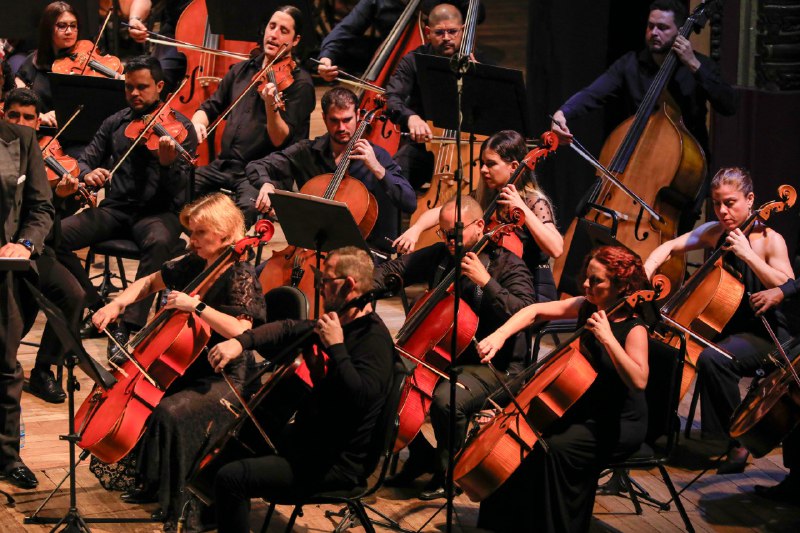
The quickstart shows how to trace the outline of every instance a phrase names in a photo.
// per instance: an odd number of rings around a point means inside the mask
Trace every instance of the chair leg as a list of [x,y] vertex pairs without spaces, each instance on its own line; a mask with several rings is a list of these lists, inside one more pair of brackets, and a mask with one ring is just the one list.
[[302,516],[302,505],[296,505],[293,510],[288,523],[287,524],[286,533],[292,533],[295,522],[298,516]]
[[128,284],[122,258],[117,256],[116,260],[120,278],[122,286],[122,290],[125,290],[127,288]]
[[680,496],[677,492],[666,469],[663,465],[658,465],[658,468],[661,474],[663,480],[666,485],[684,523],[688,533],[694,533],[694,529],[692,524],[680,499]]
[[695,386],[692,397],[684,431],[684,435],[686,439],[691,439],[691,431],[694,418],[699,397],[700,391],[699,385],[700,377],[698,374],[695,382]]
[[365,509],[359,500],[353,500],[349,505],[358,517],[366,533],[376,533],[372,523],[367,514]]
[[266,533],[275,509],[275,503],[269,503],[269,505],[266,516],[261,529],[261,533]]
[[641,515],[643,512],[641,505],[639,501],[638,495],[632,486],[628,470],[615,470],[614,475],[619,475],[619,481],[625,491],[627,491],[634,508],[637,515]]

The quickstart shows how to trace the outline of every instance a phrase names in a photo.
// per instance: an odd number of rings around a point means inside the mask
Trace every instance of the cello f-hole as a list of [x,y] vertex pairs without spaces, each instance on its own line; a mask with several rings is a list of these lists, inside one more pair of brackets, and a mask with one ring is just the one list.
[[649,236],[649,231],[644,231],[640,237],[639,233],[640,227],[642,222],[644,213],[644,210],[641,206],[638,214],[634,230],[634,236],[637,241],[645,241]]

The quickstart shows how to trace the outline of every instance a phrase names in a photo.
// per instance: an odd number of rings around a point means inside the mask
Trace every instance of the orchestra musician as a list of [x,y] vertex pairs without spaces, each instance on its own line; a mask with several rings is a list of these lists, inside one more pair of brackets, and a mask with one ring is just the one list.
[[[69,211],[70,200],[78,190],[78,179],[66,173],[61,179],[50,183],[53,188],[54,219],[52,227],[45,240],[45,247],[35,260],[38,273],[38,289],[62,310],[70,325],[77,329],[83,308],[84,292],[80,284],[58,259],[55,252],[61,237],[61,219],[65,211]],[[61,385],[55,378],[52,367],[61,363],[64,349],[49,322],[43,332],[37,353],[34,366],[31,370],[25,390],[50,403],[64,403],[66,395]],[[41,121],[39,113],[39,98],[32,90],[24,88],[16,88],[8,93],[5,102],[5,122],[29,127],[38,132]]]
[[386,88],[387,105],[392,121],[410,134],[411,142],[404,142],[395,155],[395,159],[404,171],[414,187],[418,188],[431,178],[434,163],[432,154],[426,151],[423,143],[431,139],[433,133],[425,120],[422,105],[422,97],[417,78],[415,54],[435,55],[445,57],[452,57],[460,48],[463,36],[463,19],[460,10],[451,4],[444,3],[437,6],[431,11],[425,30],[425,35],[429,42],[406,54],[400,61]]
[[[360,0],[322,41],[319,54],[320,65],[318,69],[320,75],[325,81],[332,82],[338,75],[339,65],[343,65],[344,69],[353,72],[362,72],[379,45],[392,30],[408,3],[408,0]],[[421,12],[425,18],[432,8],[444,2],[440,0],[424,0],[420,5]],[[470,0],[452,0],[452,4],[456,5],[464,17]],[[370,39],[366,34],[367,30],[372,27],[377,31],[377,39]],[[481,3],[478,18],[479,24],[484,19],[485,9]]]
[[[131,239],[142,252],[135,278],[142,278],[158,271],[167,260],[175,256],[182,243],[179,237],[182,230],[177,216],[188,197],[190,165],[178,155],[175,141],[167,136],[161,137],[157,154],[142,145],[136,146],[111,178],[110,166],[119,162],[134,142],[124,134],[130,124],[157,110],[160,104],[159,94],[164,84],[162,71],[158,60],[148,55],[128,59],[125,69],[125,94],[129,107],[106,118],[80,158],[80,179],[87,187],[96,189],[106,185],[106,195],[97,208],[85,210],[62,220],[64,254],[60,254],[62,262],[72,262],[78,266],[67,267],[74,273],[80,270],[79,259],[71,252],[110,239]],[[126,344],[130,332],[144,325],[153,300],[151,296],[127,308],[114,334],[120,344]],[[189,119],[175,112],[175,117],[188,132],[182,146],[188,153],[194,152],[197,143],[194,129]],[[85,272],[79,279],[87,294],[87,306],[96,307],[101,298]],[[109,346],[109,357],[116,355],[116,346]]]
[[589,530],[598,479],[602,468],[614,460],[621,460],[638,449],[644,439],[647,427],[647,407],[644,391],[648,378],[648,335],[642,320],[629,309],[622,309],[609,316],[606,312],[613,302],[649,285],[640,258],[623,247],[604,246],[592,251],[586,259],[583,271],[585,295],[564,300],[534,304],[523,309],[478,343],[478,351],[485,360],[491,360],[511,337],[539,320],[576,319],[586,328],[580,339],[581,350],[598,374],[588,391],[556,422],[543,435],[549,448],[546,452],[538,443],[520,466],[502,486],[481,503],[478,526],[496,532],[515,531],[580,532]]
[[[100,331],[121,315],[127,306],[167,288],[166,308],[194,314],[210,326],[212,333],[209,346],[234,337],[265,320],[265,302],[253,266],[246,261],[236,262],[227,268],[202,299],[180,292],[230,245],[243,238],[245,229],[243,214],[225,194],[215,193],[196,200],[184,207],[180,215],[181,223],[190,230],[190,253],[159,266],[159,271],[140,278],[93,315],[92,321]],[[222,397],[232,399],[232,395],[221,375],[213,371],[207,358],[201,354],[169,388],[149,419],[144,435],[130,455],[115,465],[105,465],[93,460],[93,471],[102,479],[109,479],[116,485],[131,486],[130,468],[135,467],[135,487],[123,493],[121,499],[128,503],[158,502],[161,510],[154,513],[154,518],[175,522],[180,515],[187,497],[183,486],[197,455],[208,441],[204,430],[214,420],[209,439],[215,440],[226,424],[228,412],[220,403]],[[242,385],[253,356],[249,351],[226,367],[227,374],[238,388]],[[192,513],[192,517],[204,519],[200,513]]]
[[[307,139],[246,165],[248,180],[260,189],[255,206],[259,211],[266,212],[272,209],[268,194],[278,189],[291,190],[294,182],[299,187],[312,178],[321,174],[334,172],[344,151],[358,127],[358,99],[352,91],[341,87],[336,87],[326,92],[321,99],[322,115],[328,133],[313,139]],[[359,139],[350,155],[352,162],[348,170],[348,175],[362,182],[376,198],[379,215],[374,227],[367,240],[370,246],[379,250],[388,250],[399,232],[398,209],[410,215],[416,208],[416,195],[400,169],[385,150],[364,139]]]
[[[518,187],[512,184],[505,186],[527,152],[525,140],[517,131],[503,130],[491,136],[482,144],[480,152],[481,168],[481,179],[476,196],[482,207],[486,208],[493,198],[499,194],[499,203],[501,207],[521,209],[525,217],[525,226],[516,231],[523,243],[523,259],[533,275],[537,301],[549,301],[557,298],[556,288],[549,262],[549,257],[558,258],[563,251],[563,238],[556,225],[552,203],[536,181],[532,171],[526,169],[518,182]],[[438,222],[440,207],[428,210],[393,243],[399,253],[408,253],[414,250],[422,231],[434,227]]]
[[[168,93],[175,90],[186,71],[186,57],[180,52],[178,48],[159,44],[154,47],[153,54],[161,63],[165,78],[165,89]],[[132,0],[129,7],[128,28],[130,37],[137,43],[144,44],[148,36],[146,22],[148,22],[153,11],[152,0]],[[193,0],[164,0],[157,19],[150,22],[159,23],[159,33],[164,36],[174,38],[178,20],[181,14]]]
[[[0,121],[0,176],[3,182],[3,193],[0,205],[3,227],[0,243],[0,258],[35,259],[44,249],[44,240],[51,228],[53,219],[52,197],[38,142],[32,129]],[[33,299],[24,289],[21,277],[10,270],[0,271],[0,343],[0,428],[0,473],[7,482],[26,490],[35,488],[38,484],[36,477],[20,458],[20,404],[23,382],[23,371],[17,359],[17,352],[24,328],[34,320],[37,310],[31,303]]]
[[[309,74],[298,67],[292,71],[293,83],[282,92],[286,110],[279,110],[274,104],[274,96],[278,90],[274,83],[267,83],[259,94],[255,88],[250,90],[228,116],[219,157],[209,165],[198,169],[195,178],[195,194],[200,195],[223,188],[233,191],[237,205],[245,213],[248,226],[254,222],[258,212],[253,202],[259,195],[259,191],[245,175],[245,165],[249,162],[264,157],[278,149],[287,147],[303,139],[308,139],[311,113],[316,105],[313,83]],[[191,119],[201,143],[206,138],[208,126],[238,97],[260,70],[274,60],[283,45],[288,45],[285,53],[288,58],[301,39],[303,16],[301,11],[293,6],[281,6],[274,12],[265,27],[262,42],[262,53],[253,59],[241,62],[230,69],[211,98],[204,102]]]
[[[748,170],[733,167],[720,169],[712,179],[710,188],[713,205],[718,221],[707,222],[695,229],[657,247],[645,261],[645,269],[649,277],[673,254],[700,249],[714,249],[723,245],[729,252],[723,259],[726,264],[740,274],[746,292],[750,294],[777,287],[794,277],[784,237],[757,220],[748,236],[739,227],[750,215],[754,203],[753,182]],[[744,298],[735,313],[714,342],[735,356],[736,360],[732,361],[712,348],[706,348],[700,353],[697,363],[698,385],[700,392],[703,438],[727,438],[731,415],[741,401],[738,383],[743,376],[751,376],[768,364],[764,356],[775,347],[770,336]],[[720,465],[718,473],[740,473],[746,468],[748,453],[745,448],[737,445],[731,449],[725,462]],[[776,308],[765,314],[781,342],[789,337],[790,330],[785,314]]]
[[[312,371],[323,365],[321,351],[307,349],[304,353],[314,383],[309,401],[299,408],[292,423],[286,428],[277,444],[280,454],[235,461],[221,468],[215,480],[215,496],[221,533],[249,531],[250,497],[262,497],[268,500],[293,494],[302,495],[323,491],[349,490],[365,484],[378,460],[378,451],[371,449],[372,436],[390,384],[395,356],[393,341],[387,328],[369,304],[362,309],[350,308],[341,314],[336,311],[373,287],[373,261],[366,252],[352,246],[331,251],[325,260],[320,281],[326,311],[314,325],[313,343],[328,355],[327,372]],[[310,329],[309,321],[284,320],[260,326],[212,348],[209,353],[210,364],[219,372],[237,361],[243,350],[255,348],[265,354],[280,349]]]
[[[800,505],[800,431],[796,428],[782,441],[783,464],[788,469],[788,473],[781,482],[772,486],[754,485],[755,494],[777,502]],[[750,298],[750,303],[757,315],[762,315],[782,303],[786,299],[797,305],[796,295],[800,292],[800,278],[792,279],[781,285],[755,293]],[[798,353],[799,344],[795,349],[787,354],[790,360],[794,360],[800,353]]]
[[[536,301],[532,276],[522,260],[507,250],[491,245],[479,254],[468,252],[461,259],[463,277],[462,299],[478,316],[478,328],[476,336],[481,337],[492,331],[518,311]],[[407,486],[426,471],[433,471],[433,476],[423,489],[419,498],[429,500],[445,496],[444,484],[448,458],[450,395],[450,383],[440,382],[433,394],[430,417],[437,443],[435,452],[420,432],[409,445],[410,456],[399,473],[386,482],[392,486]],[[434,287],[454,267],[456,207],[456,197],[443,204],[439,216],[439,234],[444,241],[403,256],[377,266],[375,278],[378,285],[388,274],[398,274],[405,284],[427,283],[429,288]],[[481,363],[476,351],[471,347],[460,355],[455,364],[461,371],[459,380],[466,388],[457,390],[455,411],[457,427],[454,439],[456,449],[461,447],[466,437],[467,424],[471,416],[483,408],[487,397],[502,387],[492,369]],[[526,332],[521,332],[502,348],[492,362],[502,375],[509,379],[522,370],[529,349],[530,339]],[[476,200],[465,195],[462,199],[461,213],[464,225],[463,240],[465,250],[469,250],[480,240],[484,232],[483,211]]]
[[[672,49],[680,62],[667,89],[681,110],[683,123],[708,156],[709,150],[709,138],[706,126],[707,104],[720,114],[727,116],[733,115],[736,110],[736,96],[733,88],[722,79],[717,64],[706,56],[694,51],[689,40],[677,33],[688,17],[685,4],[676,0],[655,0],[650,5],[648,20],[645,33],[645,48],[638,52],[628,52],[611,65],[608,70],[589,85],[572,96],[553,115],[552,130],[557,133],[563,142],[571,142],[572,136],[567,123],[602,107],[611,98],[621,98],[629,115],[634,114],[642,101],[661,65]],[[690,230],[698,217],[701,204],[707,193],[705,184],[698,197],[694,212],[686,210],[681,221],[681,232]]]

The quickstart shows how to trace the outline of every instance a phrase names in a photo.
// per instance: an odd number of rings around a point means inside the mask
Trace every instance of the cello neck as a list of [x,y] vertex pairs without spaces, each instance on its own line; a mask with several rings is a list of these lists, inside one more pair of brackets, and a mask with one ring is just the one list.
[[[411,0],[404,9],[400,17],[375,54],[364,74],[364,79],[371,82],[375,81],[391,55],[398,41],[405,31],[407,27],[411,22],[420,4],[421,0]],[[359,92],[363,93],[363,89]]]
[[342,181],[345,177],[350,164],[350,154],[357,141],[361,139],[378,109],[377,108],[370,111],[361,122],[352,136],[345,149],[340,155],[340,159],[332,178],[324,194],[324,198],[332,200],[335,196]]
[[475,43],[475,34],[479,10],[479,0],[470,0],[468,6],[467,12],[464,23],[464,29],[463,36],[459,52],[463,56],[468,56],[474,51]]

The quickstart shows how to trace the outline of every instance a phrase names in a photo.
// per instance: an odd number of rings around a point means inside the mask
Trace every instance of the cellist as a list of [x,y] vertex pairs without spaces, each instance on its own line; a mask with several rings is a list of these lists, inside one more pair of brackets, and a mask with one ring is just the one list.
[[[229,114],[222,140],[222,149],[217,159],[210,164],[197,170],[195,180],[195,194],[200,195],[223,188],[234,191],[236,204],[245,214],[248,225],[252,224],[258,214],[254,201],[260,192],[245,176],[245,167],[248,162],[264,157],[278,149],[287,147],[308,137],[311,113],[316,104],[314,88],[309,74],[298,67],[291,71],[294,82],[283,91],[284,110],[279,109],[275,102],[275,96],[278,89],[273,83],[266,83],[260,93],[253,87]],[[228,71],[212,96],[191,117],[200,142],[206,139],[208,127],[248,86],[254,76],[276,58],[282,46],[286,46],[284,54],[288,58],[301,40],[303,15],[295,6],[281,6],[273,13],[264,27],[262,43],[262,53],[253,59],[236,64]]]
[[538,444],[506,482],[490,496],[481,502],[478,526],[492,531],[583,532],[589,529],[600,470],[612,460],[621,460],[636,450],[644,440],[647,427],[647,409],[644,391],[649,375],[647,330],[637,314],[623,309],[609,316],[605,311],[613,302],[649,285],[640,258],[623,247],[604,246],[593,251],[587,256],[583,271],[585,295],[564,300],[534,304],[523,309],[477,344],[484,361],[494,359],[508,340],[538,320],[577,318],[587,328],[581,337],[581,353],[587,355],[598,375],[588,391],[543,436],[549,447],[547,452]]
[[[656,248],[643,264],[649,277],[673,254],[700,249],[713,249],[724,245],[729,251],[724,261],[740,274],[747,294],[779,286],[794,277],[784,237],[757,221],[748,236],[739,227],[749,216],[754,203],[753,182],[748,170],[733,167],[720,169],[713,178],[710,187],[712,202],[718,221],[706,223]],[[702,418],[702,434],[704,438],[726,438],[731,415],[741,400],[738,383],[743,376],[752,376],[765,365],[764,356],[774,348],[771,338],[761,322],[754,314],[744,298],[736,312],[717,338],[712,340],[735,356],[737,361],[732,361],[709,347],[702,351],[697,362]],[[726,461],[719,468],[718,473],[740,473],[746,468],[748,452],[743,447],[733,446]],[[781,341],[788,339],[789,329],[785,316],[775,308],[768,315],[769,321]]]
[[[782,442],[783,463],[788,470],[788,475],[780,482],[774,486],[754,485],[755,494],[776,502],[800,505],[800,430],[796,427]],[[762,315],[780,304],[786,299],[797,305],[796,297],[800,290],[800,278],[792,279],[781,285],[755,293],[750,298],[750,303],[757,315]],[[797,348],[788,354],[790,360],[794,360],[798,355]]]
[[[243,238],[245,230],[243,215],[227,195],[216,193],[198,199],[184,207],[180,216],[181,222],[190,232],[190,253],[166,263],[156,272],[137,280],[91,317],[93,322],[100,331],[119,317],[127,306],[165,289],[169,289],[165,307],[194,314],[209,325],[212,331],[209,346],[240,334],[265,320],[265,303],[253,266],[246,261],[236,262],[226,269],[202,299],[180,291],[219,257],[226,247]],[[92,460],[92,471],[106,482],[106,488],[123,488],[122,501],[132,504],[158,502],[161,507],[152,518],[175,523],[180,516],[187,497],[183,487],[196,456],[207,442],[204,430],[215,419],[210,431],[221,431],[225,424],[227,411],[218,400],[233,396],[221,375],[214,372],[202,353],[171,386],[152,414],[141,440],[126,458],[111,466]],[[252,353],[248,351],[226,368],[232,383],[239,387],[244,381]],[[193,518],[210,525],[210,517],[194,511]],[[211,441],[220,436],[210,434]],[[131,479],[131,467],[136,473]]]
[[[490,245],[488,249],[478,255],[469,251],[461,260],[463,279],[462,299],[478,317],[478,335],[482,336],[493,330],[516,312],[535,301],[535,293],[532,276],[522,260],[508,250]],[[437,443],[435,451],[422,435],[418,434],[409,446],[410,456],[400,473],[386,481],[388,485],[407,486],[425,472],[432,471],[433,475],[419,496],[427,500],[445,497],[444,483],[448,459],[450,385],[442,380],[435,389],[430,410],[430,417]],[[405,284],[426,283],[432,288],[453,269],[455,247],[456,197],[443,204],[439,214],[439,234],[443,241],[380,265],[376,270],[376,280],[378,284],[389,274],[398,274]],[[487,396],[502,386],[489,366],[480,364],[474,348],[469,348],[454,363],[462,370],[459,380],[466,388],[457,390],[456,409],[457,427],[454,442],[456,450],[463,445],[469,418],[482,408]],[[522,370],[529,347],[529,335],[520,332],[500,352],[493,363],[505,380]],[[463,234],[464,247],[467,251],[480,240],[484,232],[483,211],[477,201],[468,196],[463,196],[461,212],[464,225]]]
[[[656,0],[650,4],[648,20],[645,33],[645,48],[638,52],[628,52],[609,67],[607,71],[589,85],[572,96],[553,115],[552,130],[557,133],[564,142],[570,142],[572,137],[567,123],[601,107],[610,99],[616,97],[624,102],[628,114],[633,114],[639,106],[659,69],[670,50],[674,50],[681,64],[667,87],[670,94],[680,108],[684,124],[708,156],[709,151],[706,121],[708,102],[718,113],[728,116],[736,112],[736,96],[732,87],[721,78],[718,66],[709,58],[693,50],[690,41],[678,34],[687,17],[685,4],[676,0]],[[704,186],[698,197],[694,213],[687,210],[681,221],[680,232],[690,230],[699,214],[701,203],[707,193]]]

